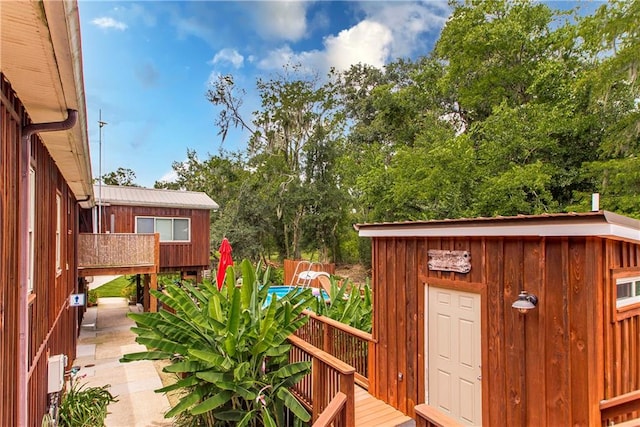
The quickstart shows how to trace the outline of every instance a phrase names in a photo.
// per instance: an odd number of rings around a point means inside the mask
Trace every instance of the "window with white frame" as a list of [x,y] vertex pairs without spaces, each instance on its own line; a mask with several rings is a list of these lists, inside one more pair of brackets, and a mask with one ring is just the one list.
[[61,273],[61,248],[61,232],[62,210],[61,195],[56,193],[56,232],[55,236],[56,248],[56,257],[55,261],[56,269],[56,274]]
[[151,217],[136,217],[136,233],[159,233],[161,242],[190,242],[190,218]]
[[616,305],[618,308],[637,303],[640,303],[640,276],[619,278],[616,281]]
[[36,214],[35,216],[36,202],[36,174],[34,169],[30,167],[29,174],[29,216],[28,233],[29,269],[27,283],[28,292],[32,293],[34,289],[34,276],[35,254],[35,222]]

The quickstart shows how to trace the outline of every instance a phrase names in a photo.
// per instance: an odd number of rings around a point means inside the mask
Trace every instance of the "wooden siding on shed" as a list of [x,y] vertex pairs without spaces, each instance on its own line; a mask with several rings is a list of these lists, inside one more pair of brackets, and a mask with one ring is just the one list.
[[[208,210],[149,207],[118,206],[113,205],[104,207],[102,223],[105,231],[116,233],[135,233],[135,217],[140,216],[186,218],[191,218],[191,229],[190,242],[160,242],[160,272],[167,272],[210,269],[210,211]],[[110,231],[112,213],[114,217],[115,229]]]
[[[593,237],[499,238],[373,238],[374,337],[377,341],[370,393],[408,414],[414,416],[414,406],[425,402],[425,365],[427,358],[425,346],[425,290],[427,285],[480,293],[482,302],[482,362],[483,424],[516,426],[537,425],[597,425],[600,421],[598,402],[605,397],[631,390],[638,385],[638,360],[622,362],[624,352],[632,345],[638,345],[638,324],[602,323],[606,315],[603,302],[608,275],[606,253],[616,254],[628,261],[640,258],[635,248],[633,255],[621,254],[619,246],[624,244]],[[468,274],[427,270],[429,249],[470,251],[472,268]],[[525,316],[510,308],[522,288],[540,297],[538,307]],[[608,329],[609,344],[604,347],[603,328]],[[604,376],[608,377],[608,394],[603,393]],[[628,374],[618,374],[617,367],[623,367]]]
[[[38,136],[32,136],[32,166],[36,172],[36,207],[34,267],[34,291],[29,300],[28,315],[29,327],[28,380],[28,417],[30,426],[39,426],[47,407],[47,364],[48,356],[62,353],[67,355],[70,361],[75,358],[78,315],[78,309],[68,307],[68,298],[77,288],[75,237],[77,233],[77,203],[62,175]],[[18,269],[19,262],[20,236],[18,212],[21,191],[19,177],[19,155],[21,140],[20,129],[29,122],[29,117],[5,77],[0,74],[1,93],[0,118],[1,137],[0,162],[0,230],[2,254],[0,258],[0,361],[0,425],[17,425],[18,345],[18,301],[19,283],[26,280]],[[56,194],[61,197],[61,270],[56,272]]]

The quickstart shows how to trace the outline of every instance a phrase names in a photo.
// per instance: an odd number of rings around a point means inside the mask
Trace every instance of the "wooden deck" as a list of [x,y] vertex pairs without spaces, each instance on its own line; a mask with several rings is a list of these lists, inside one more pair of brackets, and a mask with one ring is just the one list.
[[[365,390],[359,386],[355,386],[355,425],[358,427],[393,427],[402,425],[405,423],[414,421],[411,418],[380,400],[373,397]],[[406,425],[416,425],[412,423]]]

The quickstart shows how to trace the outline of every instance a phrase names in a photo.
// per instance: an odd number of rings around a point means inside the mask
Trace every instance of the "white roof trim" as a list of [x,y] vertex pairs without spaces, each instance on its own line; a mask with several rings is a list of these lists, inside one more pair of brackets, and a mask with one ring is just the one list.
[[[638,221],[630,218],[608,212],[603,212],[599,215],[592,215],[576,216],[572,218],[568,215],[563,218],[562,215],[551,217],[540,216],[539,219],[528,217],[526,222],[517,217],[497,219],[493,221],[489,218],[462,220],[450,223],[446,221],[436,221],[397,223],[363,224],[357,226],[360,237],[511,237],[518,236],[543,237],[582,236],[605,237],[640,242],[640,227]],[[532,218],[536,220],[531,223]]]

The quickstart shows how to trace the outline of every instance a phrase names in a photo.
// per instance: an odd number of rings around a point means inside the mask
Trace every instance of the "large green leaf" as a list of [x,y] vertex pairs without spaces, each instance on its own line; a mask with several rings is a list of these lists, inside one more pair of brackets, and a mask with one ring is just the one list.
[[189,394],[181,399],[180,402],[165,414],[165,418],[171,418],[187,410],[199,401],[202,397],[202,390],[196,389]]
[[270,413],[268,409],[264,407],[261,408],[262,419],[265,427],[277,427],[277,426]]
[[199,383],[199,379],[195,376],[191,375],[180,379],[174,383],[156,390],[154,391],[157,393],[165,393],[176,390],[181,389],[189,389]]
[[241,296],[234,286],[232,293],[231,294],[231,304],[229,312],[227,322],[228,320],[227,330],[231,335],[237,336],[241,318]]
[[311,362],[305,362],[299,362],[291,363],[281,367],[281,368],[274,372],[274,376],[278,378],[285,378],[290,377],[302,372],[306,373],[310,370]]
[[213,366],[228,366],[228,362],[226,361],[224,356],[218,353],[215,353],[211,351],[195,349],[193,348],[189,350],[189,354]]
[[[232,377],[228,374],[224,372],[219,371],[215,369],[196,373],[196,376],[201,379],[210,383],[217,385],[225,380],[225,377],[228,381]],[[222,387],[217,386],[221,389]]]
[[170,359],[173,355],[173,353],[164,352],[160,351],[147,351],[145,352],[129,353],[122,356],[119,362],[126,362],[142,360],[161,360]]
[[310,421],[311,417],[300,401],[293,396],[287,388],[280,388],[277,392],[277,396],[284,401],[285,405],[300,419],[304,422]]
[[222,323],[224,322],[224,316],[221,305],[220,298],[219,294],[217,293],[211,296],[208,303],[208,312],[210,317],[216,321]]
[[188,351],[188,347],[165,339],[138,337],[136,341],[150,349],[154,349],[170,353],[177,354],[186,354]]
[[197,372],[203,370],[201,369],[206,369],[206,365],[200,362],[196,361],[188,360],[177,362],[163,368],[163,372],[174,373],[184,373]]
[[225,390],[205,400],[201,403],[193,407],[190,411],[192,415],[198,415],[212,410],[227,403],[233,396],[233,391]]

